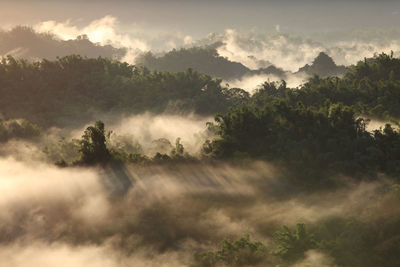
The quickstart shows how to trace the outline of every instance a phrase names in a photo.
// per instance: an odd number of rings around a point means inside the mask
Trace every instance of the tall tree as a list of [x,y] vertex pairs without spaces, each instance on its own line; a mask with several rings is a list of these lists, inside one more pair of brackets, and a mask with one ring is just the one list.
[[106,146],[106,141],[104,125],[103,121],[96,121],[95,126],[89,126],[84,132],[80,141],[80,148],[79,152],[81,153],[81,162],[85,164],[97,164],[106,163],[110,158],[110,153]]

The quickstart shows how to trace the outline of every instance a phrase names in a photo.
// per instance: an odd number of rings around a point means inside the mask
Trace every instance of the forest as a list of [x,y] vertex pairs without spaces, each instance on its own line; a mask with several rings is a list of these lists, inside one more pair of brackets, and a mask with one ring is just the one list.
[[[391,54],[381,53],[350,66],[338,66],[324,51],[298,71],[309,75],[305,82],[296,87],[289,86],[285,79],[290,73],[272,65],[268,68],[252,69],[223,57],[211,46],[175,49],[161,56],[144,52],[133,65],[109,55],[121,50],[92,44],[84,36],[75,41],[89,43],[104,54],[86,55],[79,49],[68,55],[35,60],[30,57],[4,56],[0,63],[0,177],[8,177],[0,181],[0,259],[11,253],[18,255],[8,266],[43,251],[60,258],[71,253],[83,262],[91,257],[90,266],[340,266],[348,267],[399,266],[400,240],[400,124],[400,59]],[[227,80],[257,73],[272,73],[280,77],[280,81],[266,80],[251,91],[231,86]],[[70,47],[48,35],[38,35],[28,28],[21,27],[0,35],[0,39],[16,38],[18,31],[26,31],[42,42],[46,40],[54,46]],[[0,42],[0,51],[10,50],[4,42]],[[36,248],[26,248],[27,243],[34,243]]]

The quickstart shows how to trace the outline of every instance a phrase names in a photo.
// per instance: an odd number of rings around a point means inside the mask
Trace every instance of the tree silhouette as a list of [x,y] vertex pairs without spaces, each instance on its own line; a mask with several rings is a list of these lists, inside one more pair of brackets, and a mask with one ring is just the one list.
[[96,121],[95,126],[90,126],[85,130],[79,143],[80,143],[81,163],[92,165],[93,164],[106,163],[110,158],[110,153],[106,146],[106,141],[104,125],[103,121]]

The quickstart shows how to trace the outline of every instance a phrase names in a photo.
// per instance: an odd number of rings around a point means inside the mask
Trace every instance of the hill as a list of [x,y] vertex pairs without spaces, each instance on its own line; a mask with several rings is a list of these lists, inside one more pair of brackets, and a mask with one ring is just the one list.
[[346,67],[344,66],[339,66],[334,62],[332,58],[322,51],[314,60],[311,65],[307,64],[305,66],[300,68],[298,72],[302,72],[306,73],[310,75],[317,75],[324,78],[324,77],[333,76],[340,76],[344,75],[346,71]]
[[126,53],[125,49],[118,49],[109,45],[103,46],[93,43],[84,35],[74,40],[59,40],[54,35],[35,32],[32,28],[23,26],[18,26],[8,31],[0,31],[0,55],[10,55],[16,58],[22,58],[30,60],[44,59],[53,60],[57,58],[73,54],[77,54],[91,58],[102,57],[117,59],[122,58]]
[[250,69],[241,63],[231,61],[219,55],[214,46],[201,47],[183,48],[178,50],[174,49],[162,56],[157,57],[150,52],[143,55],[137,59],[137,65],[144,66],[152,70],[175,72],[185,71],[186,69],[190,68],[203,73],[226,80],[239,79],[246,75],[273,74],[284,78],[285,71],[271,65],[270,67],[254,70]]

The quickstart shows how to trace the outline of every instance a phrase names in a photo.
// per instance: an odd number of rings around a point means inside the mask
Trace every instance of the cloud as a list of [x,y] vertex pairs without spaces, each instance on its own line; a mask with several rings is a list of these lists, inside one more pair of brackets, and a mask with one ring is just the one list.
[[[207,129],[206,123],[214,120],[212,117],[204,117],[191,114],[186,116],[180,115],[169,115],[165,114],[157,115],[149,113],[128,116],[104,114],[98,116],[105,124],[107,130],[111,130],[114,134],[110,140],[117,142],[131,142],[131,146],[137,142],[141,145],[145,153],[153,157],[155,152],[154,147],[154,141],[160,139],[167,139],[173,146],[177,138],[181,138],[181,142],[187,152],[194,154],[198,153],[206,139],[210,139],[214,136]],[[84,130],[90,123],[85,126],[70,130],[69,134],[63,131],[63,135],[69,139],[74,138],[80,138]],[[59,138],[52,139],[57,142]],[[55,134],[59,136],[60,132]]]
[[314,266],[323,267],[337,267],[337,265],[333,263],[333,260],[328,256],[320,252],[314,250],[306,251],[306,255],[305,259],[301,260],[301,261],[293,265],[292,267],[316,267]]
[[212,117],[201,117],[193,115],[186,116],[172,115],[151,115],[149,112],[141,115],[135,115],[123,118],[116,123],[109,125],[109,128],[116,132],[118,134],[132,134],[139,142],[145,146],[149,146],[152,141],[162,138],[165,138],[174,143],[177,138],[181,138],[182,142],[186,149],[192,152],[196,152],[196,148],[198,149],[201,144],[205,141],[202,137],[209,137],[205,132],[207,128],[206,122],[214,120]]
[[88,25],[84,27],[80,27],[74,26],[70,20],[64,22],[46,21],[40,23],[34,26],[34,29],[39,32],[49,32],[64,40],[76,39],[79,36],[86,35],[91,42],[103,45],[111,45],[117,48],[126,48],[127,52],[125,56],[122,60],[130,63],[134,63],[135,58],[138,54],[149,50],[149,46],[145,41],[135,38],[128,34],[124,34],[120,33],[118,20],[112,16],[106,16],[104,17],[93,21]]
[[389,36],[383,35],[387,38],[375,39],[371,34],[357,35],[353,38],[344,38],[337,34],[332,34],[323,42],[324,38],[316,36],[314,38],[299,34],[297,35],[285,33],[264,33],[266,34],[251,32],[243,33],[233,29],[228,29],[222,34],[218,34],[210,35],[208,40],[211,42],[220,40],[223,44],[217,48],[219,55],[226,57],[232,61],[240,62],[250,68],[255,69],[262,67],[266,67],[265,64],[260,64],[260,61],[268,62],[285,70],[295,72],[306,64],[310,64],[320,52],[325,52],[334,59],[338,65],[349,65],[354,64],[366,57],[372,57],[376,53],[395,51],[395,55],[400,55],[400,41],[395,37],[398,35]]
[[99,19],[94,20],[87,25],[82,27],[76,26],[74,22],[70,20],[62,22],[52,21],[44,21],[34,25],[34,29],[39,32],[51,33],[63,40],[68,40],[75,39],[79,36],[86,36],[91,42],[103,45],[111,45],[116,48],[123,48],[127,49],[127,54],[120,60],[133,64],[137,56],[142,53],[147,51],[170,50],[177,47],[190,46],[194,43],[193,36],[179,32],[162,32],[146,30],[136,25],[130,25],[128,30],[126,30],[127,26],[120,23],[116,17],[109,15]]
[[176,48],[197,45],[211,44],[218,41],[223,42],[217,49],[218,53],[232,61],[239,62],[252,69],[267,67],[272,64],[285,70],[295,72],[306,64],[310,64],[320,52],[326,52],[340,65],[349,65],[354,64],[365,57],[371,57],[376,53],[395,51],[395,55],[400,55],[400,42],[397,37],[397,33],[379,32],[374,35],[372,30],[368,32],[355,32],[352,36],[349,32],[318,34],[313,35],[286,33],[282,31],[280,26],[276,24],[276,32],[264,33],[255,31],[241,32],[234,29],[227,29],[222,33],[210,33],[206,39],[195,40],[192,35],[177,31],[171,32],[148,30],[132,24],[127,32],[126,25],[122,25],[116,17],[109,15],[93,21],[87,25],[79,27],[73,21],[69,20],[62,22],[52,21],[45,21],[34,25],[34,29],[39,32],[49,32],[64,40],[75,39],[79,36],[86,35],[90,41],[104,45],[111,45],[117,48],[127,48],[127,53],[122,60],[133,64],[137,55],[150,50],[154,52],[166,51]]
[[[200,152],[205,140],[214,138],[214,133],[208,130],[206,123],[213,121],[213,117],[204,117],[191,114],[185,116],[181,115],[171,115],[163,114],[157,115],[148,113],[133,115],[125,115],[103,114],[97,114],[97,118],[105,122],[106,130],[112,132],[111,137],[108,144],[109,148],[134,154],[138,153],[153,157],[157,152],[164,153],[170,153],[177,139],[180,138],[180,142],[184,147],[184,151],[196,156]],[[40,136],[34,140],[27,141],[27,140],[12,139],[0,146],[0,157],[11,157],[19,161],[34,161],[52,163],[62,160],[69,162],[73,162],[80,159],[79,146],[75,141],[80,139],[84,131],[89,125],[93,125],[93,120],[84,125],[61,128],[54,127],[44,130]]]
[[[192,258],[194,252],[207,244],[200,244],[210,238],[217,240],[234,233],[247,231],[247,227],[216,206],[211,208],[195,198],[195,193],[206,196],[210,194],[251,195],[255,191],[247,186],[243,186],[241,179],[243,172],[237,172],[227,167],[178,166],[173,169],[155,166],[148,169],[127,168],[127,173],[134,185],[127,194],[113,197],[105,185],[110,183],[112,177],[119,177],[112,169],[80,168],[61,169],[37,162],[30,163],[1,158],[0,166],[0,261],[7,266],[108,266],[112,267],[126,264],[137,266],[185,266]],[[198,174],[208,177],[210,183],[204,183]],[[225,180],[228,174],[230,181]],[[184,217],[178,219],[179,214]],[[210,231],[210,225],[214,230]]]
[[[291,188],[286,188],[287,182],[283,181],[279,170],[264,162],[252,162],[242,166],[218,163],[206,165],[198,164],[155,165],[144,167],[129,165],[117,170],[113,168],[58,168],[35,161],[19,161],[8,158],[0,158],[0,262],[6,266],[87,266],[91,267],[104,266],[191,266],[196,252],[213,249],[222,239],[233,239],[248,233],[255,239],[263,241],[270,252],[273,248],[271,238],[272,232],[285,223],[291,227],[298,222],[315,223],[333,216],[345,217],[357,214],[360,220],[373,220],[378,215],[373,210],[381,210],[374,197],[381,183],[363,183],[332,192],[312,193],[305,195],[294,195]],[[327,256],[315,251],[309,251],[304,260],[294,266],[333,266]],[[118,195],[112,188],[117,186],[119,179],[131,179],[131,186]],[[386,210],[384,216],[395,216],[399,212],[396,205],[394,210]],[[273,256],[268,254],[269,259],[273,260]]]
[[239,34],[236,30],[230,29],[225,31],[222,37],[223,44],[217,49],[219,54],[233,61],[240,62],[253,70],[264,66],[257,65],[252,58],[254,57],[259,60],[267,61],[276,66],[293,72],[297,71],[302,66],[312,61],[318,54],[320,52],[326,50],[323,46],[318,44],[283,34],[264,35],[260,35],[252,33],[244,34]]

